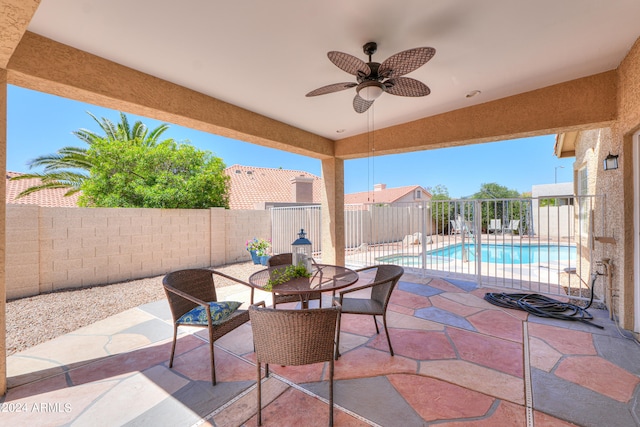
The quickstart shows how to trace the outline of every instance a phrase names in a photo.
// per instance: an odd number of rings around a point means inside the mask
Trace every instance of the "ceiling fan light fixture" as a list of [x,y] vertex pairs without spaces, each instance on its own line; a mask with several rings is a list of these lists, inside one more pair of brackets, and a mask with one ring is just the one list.
[[359,84],[357,88],[357,92],[359,96],[363,99],[367,101],[373,101],[379,97],[384,91],[384,87],[383,84],[377,81],[366,81]]

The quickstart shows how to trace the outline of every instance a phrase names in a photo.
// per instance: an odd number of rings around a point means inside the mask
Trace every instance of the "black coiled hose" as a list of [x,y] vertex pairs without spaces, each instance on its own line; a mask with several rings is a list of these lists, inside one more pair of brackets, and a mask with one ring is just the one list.
[[539,317],[554,318],[554,319],[578,321],[603,329],[603,327],[592,322],[593,316],[586,310],[592,305],[594,293],[593,290],[598,273],[594,273],[592,277],[590,301],[585,308],[569,303],[565,303],[543,295],[537,294],[513,293],[509,294],[505,293],[486,293],[484,299],[494,305],[506,308],[522,310]]

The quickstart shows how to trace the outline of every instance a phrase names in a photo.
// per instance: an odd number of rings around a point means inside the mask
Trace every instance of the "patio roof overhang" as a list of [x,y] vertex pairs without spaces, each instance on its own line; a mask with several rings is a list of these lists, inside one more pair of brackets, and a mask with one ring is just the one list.
[[[369,156],[368,135],[362,134],[334,141],[272,119],[62,44],[26,31],[7,65],[7,80],[10,84],[177,124],[199,130],[320,159],[335,157],[342,159],[353,159]],[[571,130],[606,126],[616,119],[616,72],[610,71],[537,90],[375,131],[377,155],[393,154],[548,134]]]
[[[368,155],[368,134],[362,134],[334,141],[208,96],[26,31],[7,65],[8,83],[76,100],[149,117],[224,136],[320,159],[335,157],[342,159],[362,158]],[[610,71],[537,90],[375,131],[377,155],[392,154],[494,141],[606,126],[616,119],[616,72]]]
[[557,135],[555,144],[554,149],[554,154],[559,158],[575,157],[575,148],[576,142],[578,135],[578,131],[570,131],[568,132],[564,132]]
[[[369,156],[366,133],[342,139],[332,140],[178,85],[27,31],[28,26],[39,5],[40,1],[4,0],[0,3],[4,11],[0,28],[0,68],[7,69],[7,83],[72,99],[149,117],[224,136],[320,159],[352,159]],[[376,130],[376,154],[382,155],[494,141],[606,126],[616,119],[616,101],[617,79],[615,69],[605,72],[488,102]]]

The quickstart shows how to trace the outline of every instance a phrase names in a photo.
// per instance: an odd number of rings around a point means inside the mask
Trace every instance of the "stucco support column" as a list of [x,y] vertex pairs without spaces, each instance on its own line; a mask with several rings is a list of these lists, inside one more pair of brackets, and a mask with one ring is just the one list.
[[[6,203],[0,203],[0,395],[4,395],[7,390],[7,357],[6,334],[6,290],[5,267],[5,249],[6,231],[5,227],[6,211]],[[0,68],[0,168],[1,176],[6,176],[6,158],[7,136],[7,71]],[[0,185],[0,200],[6,201],[6,185]]]
[[322,160],[322,171],[324,186],[322,194],[322,221],[321,226],[322,242],[322,262],[328,264],[345,265],[345,237],[344,214],[344,161],[336,158]]

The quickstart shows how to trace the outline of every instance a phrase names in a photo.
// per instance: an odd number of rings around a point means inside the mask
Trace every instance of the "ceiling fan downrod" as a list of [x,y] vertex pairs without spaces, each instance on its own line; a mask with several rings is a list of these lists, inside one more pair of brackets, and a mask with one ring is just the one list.
[[369,60],[368,65],[371,72],[367,75],[358,73],[358,82],[361,83],[365,81],[376,81],[378,82],[382,80],[382,77],[378,75],[378,71],[380,64],[372,61],[372,55],[376,53],[377,49],[377,42],[367,42],[363,47],[363,52],[368,56]]

